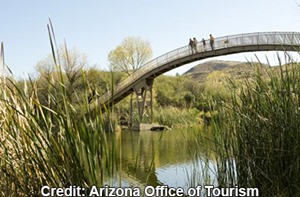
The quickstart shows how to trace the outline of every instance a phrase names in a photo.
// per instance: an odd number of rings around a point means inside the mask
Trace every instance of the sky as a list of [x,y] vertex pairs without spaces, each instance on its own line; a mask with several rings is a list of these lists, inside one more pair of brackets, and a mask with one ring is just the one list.
[[[65,40],[69,48],[75,47],[81,52],[86,54],[90,65],[102,70],[108,70],[108,63],[107,59],[108,53],[121,43],[123,39],[129,36],[138,36],[150,42],[153,52],[153,58],[188,44],[189,38],[195,37],[199,40],[212,34],[216,37],[244,33],[272,31],[295,31],[300,32],[300,0],[185,0],[163,0],[101,0],[72,0],[61,1],[57,0],[29,0],[25,1],[9,0],[0,0],[0,42],[4,42],[5,62],[16,76],[25,76],[36,73],[35,67],[38,61],[44,59],[51,51],[47,29],[50,17],[54,27],[57,43],[62,45]],[[245,61],[254,57],[254,53],[240,54],[216,57],[211,59]],[[183,73],[195,64],[186,65],[172,71],[167,74]],[[274,53],[256,53],[262,56],[266,54],[275,59]],[[209,60],[202,60],[204,62]]]

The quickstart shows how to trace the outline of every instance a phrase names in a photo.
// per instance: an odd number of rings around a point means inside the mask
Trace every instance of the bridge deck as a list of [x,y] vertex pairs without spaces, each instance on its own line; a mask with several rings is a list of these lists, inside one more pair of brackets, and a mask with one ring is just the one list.
[[156,58],[150,61],[136,71],[130,76],[122,81],[119,85],[116,86],[113,93],[110,91],[101,96],[99,100],[102,107],[111,105],[112,102],[116,103],[118,102],[133,92],[133,87],[146,79],[154,78],[168,71],[194,61],[201,60],[207,58],[243,52],[262,51],[300,51],[300,32],[266,32],[253,33],[233,35],[216,38],[214,42],[214,49],[212,50],[209,44],[209,40],[206,40],[206,45],[205,49],[201,40],[197,44],[198,52],[192,53],[190,46],[185,46],[174,50]]

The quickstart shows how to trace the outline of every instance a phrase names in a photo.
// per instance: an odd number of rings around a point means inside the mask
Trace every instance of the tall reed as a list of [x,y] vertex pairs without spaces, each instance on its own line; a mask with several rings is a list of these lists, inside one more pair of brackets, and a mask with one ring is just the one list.
[[241,187],[255,187],[259,188],[261,196],[300,196],[300,131],[300,64],[292,62],[284,66],[280,65],[278,68],[265,69],[258,66],[256,77],[246,79],[239,88],[234,82],[231,84],[232,90],[231,100],[223,105],[218,107],[219,112],[219,116],[214,119],[213,124],[215,135],[218,168],[218,181],[220,185],[227,186],[238,184]]
[[[34,196],[39,194],[40,188],[44,185],[55,187],[67,187],[71,185],[86,187],[93,185],[102,185],[105,176],[113,173],[118,161],[115,160],[115,150],[114,145],[108,145],[103,124],[103,116],[102,112],[96,109],[91,115],[87,96],[89,91],[86,79],[83,78],[85,86],[83,90],[86,95],[80,106],[76,106],[71,100],[68,93],[63,76],[64,74],[60,68],[59,58],[55,51],[54,37],[52,25],[50,23],[49,28],[50,41],[52,48],[54,60],[59,71],[59,80],[52,79],[48,81],[49,90],[47,93],[47,105],[43,104],[39,97],[39,89],[36,81],[30,80],[20,87],[15,80],[6,78],[1,78],[0,101],[0,166],[1,173],[0,182],[0,196]],[[84,111],[88,114],[83,116],[79,109]]]

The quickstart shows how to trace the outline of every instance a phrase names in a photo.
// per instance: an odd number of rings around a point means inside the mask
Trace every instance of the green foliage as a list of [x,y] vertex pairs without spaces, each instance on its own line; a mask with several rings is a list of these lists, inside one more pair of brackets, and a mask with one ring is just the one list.
[[187,92],[184,96],[184,100],[185,98],[186,105],[188,108],[192,106],[191,105],[195,102],[195,97],[191,92]]
[[[38,95],[37,83],[30,84],[24,83],[25,89],[19,89],[14,81],[6,81],[6,83],[1,82],[2,89],[0,91],[1,120],[0,135],[0,160],[1,176],[0,180],[1,196],[15,196],[15,194],[29,196],[38,193],[42,185],[57,186],[66,187],[72,185],[90,186],[95,184],[100,186],[103,182],[104,175],[112,173],[114,168],[115,161],[112,163],[114,152],[109,150],[103,128],[103,119],[99,116],[95,118],[91,116],[81,117],[75,107],[68,98],[68,90],[61,81],[56,84],[48,84],[59,88],[48,93],[49,101],[51,107],[41,104]],[[88,110],[87,100],[81,104],[81,108]],[[26,89],[27,86],[32,86],[31,90]],[[85,92],[89,90],[84,89]]]
[[154,114],[154,122],[171,127],[171,128],[188,126],[197,125],[199,124],[198,111],[199,110],[193,109],[181,109],[174,107],[168,106],[170,107],[161,107],[157,108]]
[[300,72],[299,63],[281,67],[267,71],[258,68],[257,73],[255,78],[248,78],[238,90],[236,86],[232,86],[232,92],[231,100],[224,105],[218,107],[219,115],[214,120],[216,147],[219,157],[217,158],[218,164],[218,180],[220,185],[237,184],[241,187],[255,187],[259,188],[261,196],[299,196],[300,192],[300,167],[300,161],[299,157],[300,149],[300,137],[299,133],[300,123]]
[[108,57],[109,63],[110,61],[111,70],[116,71],[121,71],[126,73],[129,75],[134,71],[139,68],[143,65],[150,59],[152,55],[152,51],[150,43],[148,41],[144,40],[139,37],[126,37],[122,42],[122,43],[109,53]]
[[188,107],[192,107],[196,100],[200,98],[201,94],[201,88],[202,88],[200,84],[191,80],[188,78],[180,76],[172,77],[174,76],[159,76],[154,83],[154,89],[156,93],[155,98],[158,105],[161,106]]
[[[90,102],[97,97],[105,93],[109,90],[111,86],[119,83],[124,78],[125,74],[124,72],[114,72],[112,81],[112,72],[100,71],[94,67],[89,67],[86,55],[80,52],[74,48],[70,50],[65,46],[61,46],[58,50],[56,56],[58,60],[53,61],[53,55],[49,55],[44,59],[38,62],[36,68],[38,74],[35,85],[37,86],[39,98],[42,104],[49,106],[49,92],[53,94],[59,89],[61,84],[56,82],[61,81],[68,91],[68,95],[67,96],[76,109],[80,109],[80,104],[88,97]],[[55,66],[55,62],[60,64]],[[88,90],[86,95],[85,90]],[[55,95],[59,97],[62,95]]]
[[[25,81],[20,83],[10,79],[0,78],[0,114],[1,118],[0,123],[0,168],[1,172],[0,183],[0,196],[39,196],[40,188],[44,185],[59,187],[66,187],[76,185],[84,187],[90,187],[93,185],[103,186],[104,177],[113,174],[118,164],[115,160],[116,156],[114,141],[108,145],[104,127],[104,118],[102,113],[96,109],[91,114],[88,98],[90,87],[85,74],[81,68],[78,70],[66,70],[62,71],[62,66],[64,62],[69,69],[72,63],[71,57],[65,45],[65,60],[61,59],[59,54],[55,53],[52,33],[49,26],[50,41],[53,53],[53,61],[55,64],[55,71],[48,72],[46,76],[36,80]],[[108,125],[113,125],[109,120]],[[76,87],[79,91],[75,92]],[[40,83],[42,79],[44,84]]]
[[[38,76],[36,85],[39,90],[39,97],[43,105],[44,104],[49,104],[48,92],[55,93],[56,90],[60,88],[57,81],[62,81],[68,92],[67,96],[71,102],[75,103],[82,102],[84,95],[80,94],[84,92],[83,77],[84,76],[83,72],[88,64],[86,55],[82,53],[78,52],[78,50],[74,48],[69,50],[66,46],[61,46],[57,52],[57,60],[55,61],[53,60],[52,55],[49,55],[44,59],[38,62],[36,68],[38,72]],[[59,66],[55,65],[55,62],[59,62]]]
[[208,75],[206,80],[205,89],[204,91],[206,95],[214,99],[215,100],[225,100],[230,98],[230,90],[226,85],[226,80],[228,80],[229,76],[229,75],[221,71],[214,71]]

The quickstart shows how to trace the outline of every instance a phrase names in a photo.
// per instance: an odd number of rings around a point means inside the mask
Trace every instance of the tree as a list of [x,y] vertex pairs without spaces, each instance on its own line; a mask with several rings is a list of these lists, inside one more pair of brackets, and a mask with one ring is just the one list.
[[77,49],[75,48],[71,49],[73,50],[68,50],[66,47],[65,49],[60,52],[62,52],[61,57],[63,57],[61,61],[63,70],[65,73],[70,84],[71,89],[72,88],[76,81],[80,78],[82,74],[82,70],[88,65],[87,56],[83,53],[79,53]]
[[134,71],[136,70],[145,64],[152,56],[152,51],[150,43],[148,41],[144,40],[139,37],[126,37],[122,42],[122,43],[109,53],[108,57],[109,63],[110,61],[110,66],[113,71],[122,71],[128,74],[129,75]]
[[[68,81],[72,84],[80,77],[82,69],[87,66],[88,62],[87,61],[87,56],[83,53],[77,52],[79,51],[75,48],[71,49],[70,50],[65,47],[60,47],[58,51],[59,60],[61,60],[57,63],[60,64],[62,70],[66,76]],[[48,78],[51,74],[52,73],[59,72],[58,68],[56,67],[54,62],[53,57],[50,53],[46,58],[38,62],[36,66],[36,69],[38,73],[39,77],[47,76]]]
[[[150,43],[148,41],[144,40],[139,37],[128,37],[123,40],[121,44],[119,45],[113,50],[108,54],[108,59],[110,63],[110,67],[111,71],[120,71],[125,73],[129,76],[133,72],[144,65],[152,56],[152,51]],[[130,121],[132,124],[133,110],[133,94],[131,94],[130,103],[130,113],[131,121]]]
[[[39,88],[41,93],[40,97],[47,97],[47,94],[43,95],[43,92],[47,92],[50,90],[47,88],[56,86],[54,84],[58,85],[60,74],[58,73],[62,72],[64,81],[64,85],[67,91],[68,97],[72,100],[74,99],[73,95],[76,89],[82,88],[82,71],[88,64],[87,60],[87,56],[83,53],[78,52],[75,48],[68,50],[66,45],[60,47],[57,53],[58,57],[57,58],[57,64],[59,64],[59,68],[55,63],[52,55],[49,55],[44,59],[38,62],[36,66],[36,69],[38,73],[38,80],[37,78]],[[46,101],[46,98],[42,99]],[[51,86],[48,84],[52,84]]]

